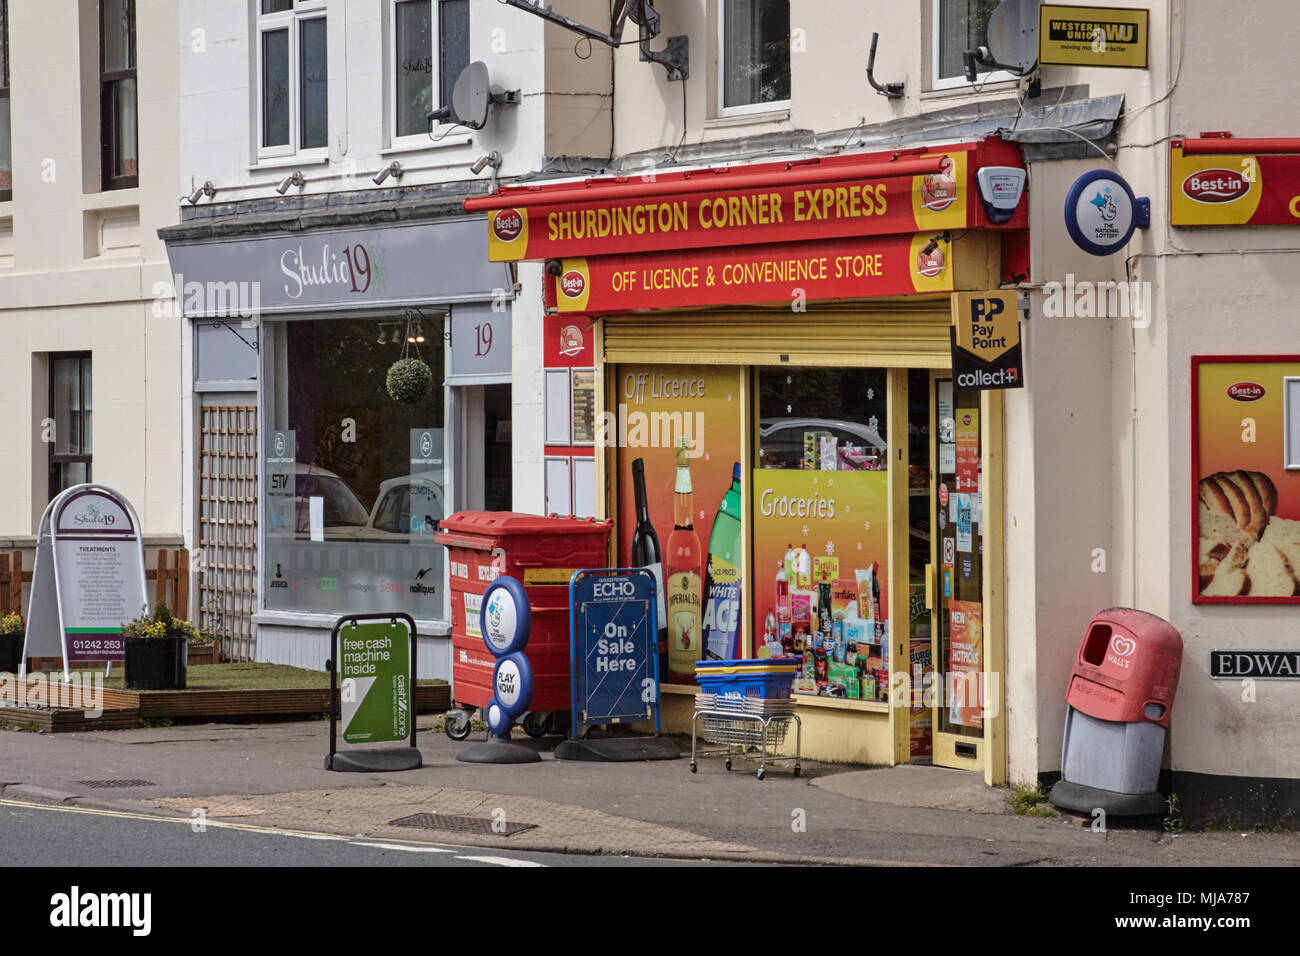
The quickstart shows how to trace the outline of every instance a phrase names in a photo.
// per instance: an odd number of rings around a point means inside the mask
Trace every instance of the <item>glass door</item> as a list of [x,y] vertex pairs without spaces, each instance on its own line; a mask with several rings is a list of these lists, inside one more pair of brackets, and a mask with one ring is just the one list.
[[984,619],[981,398],[979,390],[956,388],[950,377],[935,377],[933,385],[933,484],[932,633],[932,651],[936,674],[943,677],[933,685],[933,758],[936,765],[983,771],[985,654]]

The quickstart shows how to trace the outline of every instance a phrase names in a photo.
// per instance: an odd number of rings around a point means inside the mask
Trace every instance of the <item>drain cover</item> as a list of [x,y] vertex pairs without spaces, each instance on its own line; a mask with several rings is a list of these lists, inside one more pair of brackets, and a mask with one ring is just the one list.
[[147,787],[157,786],[154,782],[141,779],[103,779],[101,780],[83,780],[78,782],[84,786],[97,789]]
[[390,821],[389,825],[394,826],[421,828],[483,835],[510,836],[523,831],[536,828],[536,824],[512,823],[484,818],[426,813],[418,813]]

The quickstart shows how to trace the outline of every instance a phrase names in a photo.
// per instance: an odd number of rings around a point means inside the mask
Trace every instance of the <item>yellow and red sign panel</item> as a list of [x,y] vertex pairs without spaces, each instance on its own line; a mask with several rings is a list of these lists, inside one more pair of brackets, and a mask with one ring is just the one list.
[[1193,516],[1193,600],[1197,603],[1300,603],[1300,461],[1296,446],[1300,433],[1300,355],[1278,356],[1204,356],[1192,358],[1193,420],[1192,500]]
[[674,182],[663,182],[661,190],[627,189],[627,195],[602,201],[506,206],[488,211],[489,257],[492,261],[563,258],[596,253],[609,255],[903,233],[964,228],[970,226],[968,153],[955,150],[941,156],[937,171],[924,175],[862,179],[799,185],[777,185],[729,190],[721,173],[717,192],[674,192]]
[[560,275],[554,278],[554,299],[558,312],[603,312],[661,308],[683,308],[744,303],[791,302],[949,291],[954,288],[955,256],[960,255],[961,243],[952,244],[929,233],[889,236],[856,242],[803,242],[702,250],[686,258],[676,251],[627,256],[561,259]]
[[[1194,141],[1176,142],[1171,150],[1170,205],[1171,226],[1223,225],[1300,225],[1300,140],[1296,141],[1295,153],[1212,152],[1204,151],[1205,140],[1199,140],[1202,149],[1188,151]],[[1224,149],[1232,149],[1233,139],[1221,139]]]
[[1044,65],[1067,65],[1105,67],[1148,68],[1149,11],[1144,9],[1044,4],[1039,9],[1039,64]]

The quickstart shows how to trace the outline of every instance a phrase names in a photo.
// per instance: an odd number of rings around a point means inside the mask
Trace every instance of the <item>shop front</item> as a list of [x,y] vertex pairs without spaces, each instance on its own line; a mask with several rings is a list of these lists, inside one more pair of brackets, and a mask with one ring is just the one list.
[[962,386],[952,375],[952,293],[995,289],[1021,265],[1026,227],[1025,201],[991,218],[975,184],[981,168],[1023,168],[1016,149],[990,139],[926,149],[660,174],[654,177],[512,187],[466,202],[467,211],[487,211],[492,260],[545,259],[548,311],[591,338],[595,373],[596,511],[616,521],[609,561],[621,566],[656,565],[662,588],[660,643],[664,726],[688,733],[696,688],[692,671],[698,659],[794,657],[800,662],[795,688],[806,758],[888,765],[916,760],[979,771],[992,783],[1004,779],[1001,393]]
[[[188,234],[168,242],[178,300],[195,330],[195,468],[199,611],[205,630],[226,627],[247,608],[255,659],[319,669],[332,623],[343,613],[404,611],[416,618],[421,635],[433,642],[420,650],[421,676],[448,677],[449,654],[433,647],[449,635],[444,547],[433,544],[439,521],[456,508],[509,509],[511,494],[511,268],[487,262],[482,219],[457,218],[397,225],[372,225],[236,238]],[[248,413],[228,435],[210,409],[233,393]],[[242,369],[239,394],[220,368],[222,355]],[[239,466],[245,469],[242,483],[227,480]],[[237,460],[222,453],[229,446],[242,450]],[[411,377],[394,378],[399,366]]]

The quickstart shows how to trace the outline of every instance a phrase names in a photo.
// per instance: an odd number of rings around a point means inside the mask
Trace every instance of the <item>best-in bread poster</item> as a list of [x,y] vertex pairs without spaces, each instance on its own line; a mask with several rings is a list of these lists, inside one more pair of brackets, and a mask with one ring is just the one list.
[[1196,603],[1300,603],[1300,470],[1286,468],[1286,428],[1300,434],[1300,423],[1286,416],[1286,379],[1300,377],[1300,356],[1257,358],[1198,357],[1193,359],[1193,389],[1197,400],[1193,426],[1193,473],[1196,516],[1193,561],[1193,596]]

